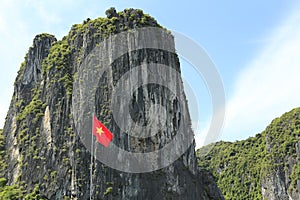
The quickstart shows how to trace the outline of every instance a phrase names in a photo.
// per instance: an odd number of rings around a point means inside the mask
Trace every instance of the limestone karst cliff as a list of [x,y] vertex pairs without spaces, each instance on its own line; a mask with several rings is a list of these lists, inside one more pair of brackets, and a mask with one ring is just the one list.
[[300,114],[300,108],[295,108],[272,121],[263,132],[245,140],[233,142],[217,142],[214,149],[205,156],[201,156],[205,151],[206,146],[198,150],[199,162],[202,168],[206,168],[213,173],[217,180],[217,183],[226,199],[253,199],[276,200],[296,200],[300,199]]
[[[17,75],[14,87],[14,92],[3,130],[4,142],[5,165],[2,174],[6,180],[6,185],[14,185],[18,190],[17,195],[31,199],[88,199],[91,193],[93,199],[196,199],[224,199],[212,177],[209,173],[198,170],[193,143],[181,157],[169,166],[152,172],[142,173],[132,173],[122,172],[109,167],[96,160],[92,163],[92,191],[90,187],[90,169],[91,163],[89,150],[84,146],[80,138],[76,132],[72,107],[73,102],[72,95],[74,91],[73,84],[77,74],[82,68],[82,63],[86,56],[106,38],[114,34],[143,27],[161,27],[154,19],[140,10],[132,9],[127,9],[121,12],[111,9],[106,12],[108,18],[100,18],[93,20],[87,19],[81,24],[73,25],[68,35],[60,40],[49,34],[41,34],[36,36]],[[128,151],[143,151],[160,148],[173,139],[181,111],[172,95],[168,95],[163,87],[151,84],[135,92],[136,99],[132,100],[131,116],[138,122],[147,121],[146,111],[150,102],[154,100],[164,105],[170,105],[170,110],[166,118],[170,120],[170,126],[165,129],[170,131],[163,132],[159,135],[140,140],[123,133],[117,127],[111,115],[109,96],[114,88],[114,80],[119,78],[127,70],[141,64],[147,66],[154,62],[172,66],[180,74],[180,66],[177,54],[149,48],[127,54],[113,63],[109,71],[111,75],[104,78],[97,89],[95,110],[98,118],[108,126],[114,132],[115,136],[112,142]],[[170,34],[160,40],[174,47],[174,39]],[[119,46],[107,46],[101,50],[107,52],[113,52]],[[187,132],[192,132],[187,114],[184,123]],[[181,77],[176,77],[177,87],[183,89]],[[129,35],[134,33],[128,31]],[[112,57],[112,53],[108,57]]]

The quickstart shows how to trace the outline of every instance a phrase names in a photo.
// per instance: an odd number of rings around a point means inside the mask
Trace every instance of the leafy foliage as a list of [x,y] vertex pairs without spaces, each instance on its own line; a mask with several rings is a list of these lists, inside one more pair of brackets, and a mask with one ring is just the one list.
[[4,171],[6,167],[5,158],[5,151],[4,147],[5,143],[4,136],[2,131],[4,130],[0,129],[0,176],[0,199],[5,199],[16,200],[23,196],[24,191],[20,188],[15,185],[9,186],[5,184],[7,184],[7,180],[3,177],[4,175]]
[[21,199],[21,198],[24,194],[24,190],[23,190],[15,185],[10,186],[6,185],[6,179],[2,178],[0,180],[0,199],[4,199],[15,200]]
[[291,185],[290,183],[289,191],[295,190],[295,186],[297,182],[298,180],[299,182],[300,176],[300,165],[298,162],[298,164],[293,166],[292,173],[290,176],[291,180]]
[[41,200],[43,199],[39,193],[39,185],[36,185],[32,192],[27,194],[26,193],[22,186],[14,185],[6,185],[6,179],[4,178],[0,178],[0,199],[6,200],[17,200],[21,199],[28,200]]
[[47,33],[43,33],[38,35],[35,37],[35,40],[42,41],[43,39],[50,38],[55,38],[54,35],[52,35]]
[[59,41],[53,44],[47,57],[43,62],[42,66],[43,74],[45,77],[47,75],[49,80],[52,80],[48,82],[51,84],[63,83],[64,89],[67,95],[70,96],[72,93],[73,82],[73,78],[70,65],[70,47],[67,41],[67,37],[60,41]]
[[124,31],[137,28],[138,27],[145,27],[149,26],[162,28],[153,17],[149,16],[148,14],[144,14],[142,10],[138,9],[126,9],[118,14],[114,8],[111,8],[106,11],[107,18],[103,18],[101,17],[93,20],[89,19],[85,20],[82,24],[77,24],[73,25],[69,34],[71,41],[74,41],[78,37],[82,36],[84,34],[93,34],[92,38],[93,37],[99,38],[101,40],[109,36],[110,35],[118,33]]
[[261,183],[262,177],[268,176],[276,170],[280,169],[284,166],[294,168],[290,176],[290,190],[293,190],[297,180],[300,180],[300,172],[299,161],[295,162],[299,164],[292,165],[287,158],[292,157],[296,159],[296,144],[300,139],[300,107],[282,115],[280,118],[274,119],[264,132],[248,139],[231,143],[232,142],[218,142],[211,152],[205,153],[205,147],[197,150],[198,164],[199,162],[200,167],[208,170],[213,173],[217,181],[217,183],[226,199],[262,199],[261,188]]
[[[244,141],[233,143],[225,142],[221,142],[217,143],[213,150],[203,158],[204,157],[199,157],[199,165],[203,168],[207,169],[213,173],[217,180],[217,183],[226,199],[241,199],[242,196],[246,199],[260,199],[261,195],[259,191],[260,187],[260,183],[259,176],[261,168],[260,163],[256,163],[256,159],[260,158],[262,154],[260,148],[252,148],[256,147],[255,140],[248,139],[250,141]],[[201,149],[197,151],[197,155],[201,154]],[[250,152],[249,149],[254,149]]]

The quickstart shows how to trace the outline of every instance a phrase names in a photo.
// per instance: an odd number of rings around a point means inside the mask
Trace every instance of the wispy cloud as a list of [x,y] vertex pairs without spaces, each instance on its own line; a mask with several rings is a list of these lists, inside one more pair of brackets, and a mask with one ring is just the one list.
[[296,12],[282,26],[278,27],[270,37],[270,40],[263,49],[239,75],[235,83],[235,88],[227,106],[227,118],[223,138],[226,139],[243,139],[246,135],[250,136],[258,132],[262,131],[265,127],[272,119],[293,108],[300,106],[300,58],[299,54],[300,50],[300,13]]
[[205,145],[205,141],[208,133],[210,121],[209,119],[208,121],[202,122],[193,121],[192,123],[192,127],[195,135],[196,149],[197,149]]

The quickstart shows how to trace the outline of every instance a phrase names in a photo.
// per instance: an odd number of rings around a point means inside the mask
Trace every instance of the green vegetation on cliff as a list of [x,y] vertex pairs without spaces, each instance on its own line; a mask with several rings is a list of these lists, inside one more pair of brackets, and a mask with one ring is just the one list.
[[[80,60],[86,56],[92,48],[109,36],[120,32],[146,26],[161,27],[155,19],[137,9],[126,9],[122,12],[118,12],[113,8],[106,11],[107,18],[87,19],[81,24],[73,25],[68,35],[64,37],[59,41],[52,35],[45,33],[36,36],[19,70],[15,83],[15,92],[12,100],[11,107],[4,130],[6,136],[11,136],[8,140],[13,139],[14,144],[9,147],[5,147],[5,140],[1,129],[0,134],[0,199],[36,199],[43,199],[40,195],[42,191],[56,193],[59,182],[57,177],[63,175],[66,181],[76,169],[71,168],[71,162],[75,162],[75,157],[78,165],[82,164],[85,158],[77,156],[72,156],[69,152],[73,152],[76,148],[76,155],[86,153],[78,147],[74,145],[75,135],[73,131],[71,120],[72,116],[70,112],[71,98],[73,86],[73,77],[75,76],[77,65],[80,64]],[[77,176],[76,184],[84,190],[87,184],[85,180],[85,174]],[[105,193],[108,197],[112,192],[112,187],[109,187]],[[49,133],[45,133],[50,130],[59,134],[54,136]],[[52,139],[51,141],[45,141],[45,135]],[[51,146],[50,150],[46,149],[47,145]],[[61,194],[61,197],[66,196],[66,194]],[[46,156],[51,155],[50,159]],[[44,114],[48,112],[47,116]]]
[[147,14],[143,13],[143,11],[139,9],[126,9],[120,12],[116,12],[115,8],[111,8],[106,11],[107,18],[100,17],[96,19],[92,20],[88,18],[81,24],[76,24],[72,26],[71,30],[69,35],[71,35],[71,40],[74,40],[76,36],[82,34],[87,32],[85,31],[91,31],[95,32],[94,37],[101,37],[102,39],[109,36],[109,35],[118,33],[124,31],[141,27],[145,27],[149,26],[154,27],[161,27],[154,18]]
[[38,188],[33,190],[31,193],[26,194],[26,193],[23,187],[19,184],[11,185],[7,185],[7,181],[3,173],[4,172],[6,167],[5,158],[5,142],[4,137],[2,133],[2,129],[0,129],[0,168],[1,172],[0,177],[0,199],[6,200],[17,200],[21,199],[30,200],[42,199],[38,193]]
[[281,171],[289,176],[280,178],[287,180],[285,184],[289,191],[285,191],[290,193],[294,191],[299,192],[296,187],[297,181],[300,182],[300,160],[299,148],[297,151],[297,145],[299,145],[300,135],[300,107],[282,115],[280,118],[274,119],[270,125],[260,134],[242,141],[232,142],[218,142],[212,150],[206,154],[206,147],[201,148],[197,152],[199,167],[209,170],[215,176],[218,185],[226,199],[262,199],[262,187],[268,192],[268,186],[265,182],[266,179],[272,179],[273,175]]
[[[261,169],[261,163],[258,163],[257,160],[262,158],[262,154],[264,154],[263,143],[256,144],[256,140],[251,138],[246,141],[236,142],[237,143],[223,142],[218,142],[212,151],[208,153],[205,157],[199,157],[199,165],[203,168],[207,169],[212,172],[216,179],[217,179],[217,183],[223,194],[226,199],[240,199],[240,197],[244,197],[244,199],[261,199],[260,186],[260,182],[259,178]],[[201,149],[197,150],[197,155],[201,154]]]

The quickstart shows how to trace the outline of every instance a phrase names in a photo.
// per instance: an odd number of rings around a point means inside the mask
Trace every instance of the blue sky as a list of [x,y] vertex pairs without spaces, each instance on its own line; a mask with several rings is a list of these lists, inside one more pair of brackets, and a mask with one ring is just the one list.
[[[223,132],[220,139],[233,141],[243,139],[262,131],[272,119],[291,109],[300,105],[300,82],[298,77],[300,73],[300,20],[300,5],[297,0],[236,1],[215,1],[189,0],[185,1],[131,0],[124,1],[108,0],[99,1],[93,0],[54,0],[50,1],[26,0],[1,0],[0,7],[0,65],[1,69],[0,80],[0,126],[2,128],[13,90],[13,83],[21,63],[36,34],[47,32],[55,35],[58,39],[67,34],[72,24],[80,23],[85,19],[103,16],[106,9],[113,6],[118,10],[131,7],[140,9],[156,18],[158,22],[169,29],[177,31],[191,38],[205,49],[215,64],[223,80],[226,94],[226,119]],[[200,113],[200,119],[193,118],[194,125],[198,121],[199,127],[195,128],[197,145],[201,144],[202,138],[209,123],[211,112],[211,106],[208,92],[203,81],[199,78],[192,76],[189,64],[183,62],[182,67],[184,79],[192,86],[195,92]]]

